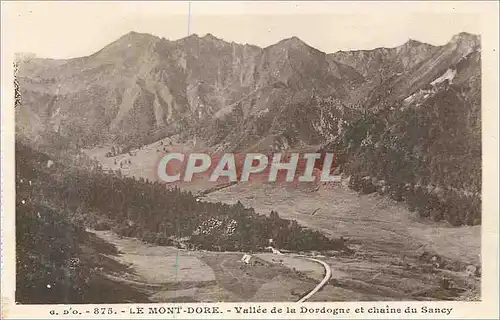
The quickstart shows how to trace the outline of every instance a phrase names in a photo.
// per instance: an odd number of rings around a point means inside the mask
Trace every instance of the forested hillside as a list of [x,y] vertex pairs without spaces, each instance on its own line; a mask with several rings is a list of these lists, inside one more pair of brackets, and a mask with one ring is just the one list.
[[105,256],[118,254],[116,248],[112,245],[102,241],[93,234],[86,232],[83,224],[66,207],[57,205],[47,197],[45,180],[51,172],[46,167],[50,160],[48,156],[18,144],[16,155],[16,289],[15,296],[16,302],[34,304],[57,303],[107,303],[126,302],[132,299],[136,301],[147,301],[146,297],[132,288],[112,282],[104,277],[103,273],[126,271],[127,267]]
[[[33,160],[33,153],[38,157],[43,156],[26,146],[18,143],[16,152],[19,175],[29,171],[31,181],[37,181],[29,190],[39,199],[51,207],[63,212],[67,217],[93,228],[102,229],[112,229],[122,235],[137,237],[147,241],[162,245],[176,245],[184,247],[235,251],[262,250],[269,244],[268,239],[272,238],[278,248],[293,250],[337,250],[346,249],[340,241],[329,239],[319,233],[302,228],[296,221],[281,219],[277,213],[273,211],[269,217],[256,214],[253,209],[244,207],[239,203],[232,205],[203,202],[190,193],[177,188],[167,189],[163,184],[123,177],[119,173],[111,174],[103,172],[97,165],[91,170],[68,166],[59,162],[48,168],[39,161]],[[23,208],[23,203],[18,203],[18,208]]]
[[405,201],[411,210],[416,211],[423,217],[429,217],[436,221],[445,220],[454,225],[475,225],[481,223],[481,149],[480,98],[478,88],[470,85],[445,83],[441,88],[427,91],[425,98],[419,97],[410,102],[399,101],[388,104],[376,110],[359,110],[350,114],[349,122],[341,127],[342,134],[324,147],[325,150],[335,151],[337,158],[337,164],[341,166],[345,174],[350,176],[350,187],[364,193],[378,192],[389,195],[397,201]]

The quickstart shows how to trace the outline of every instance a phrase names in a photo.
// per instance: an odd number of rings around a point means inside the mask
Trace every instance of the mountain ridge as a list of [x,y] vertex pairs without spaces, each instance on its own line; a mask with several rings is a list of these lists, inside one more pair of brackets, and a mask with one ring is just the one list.
[[[404,79],[404,70],[410,70],[430,58],[444,46],[433,46],[410,39],[401,46],[368,50],[342,51],[327,54],[310,46],[295,35],[263,48],[247,44],[229,43],[209,33],[201,37],[195,34],[173,41],[145,33],[131,31],[89,56],[65,60],[27,59],[20,61],[18,75],[28,113],[35,113],[30,119],[45,118],[44,124],[38,123],[32,127],[48,127],[67,136],[70,128],[79,132],[72,140],[77,140],[80,146],[107,141],[119,141],[142,140],[156,131],[160,135],[196,127],[229,109],[239,100],[245,116],[281,105],[307,101],[313,96],[339,99],[349,104],[378,103],[376,91],[399,79]],[[479,37],[465,32],[454,36],[448,46],[468,48]],[[36,101],[50,100],[49,105],[38,106]],[[86,106],[87,111],[85,115],[75,103]],[[408,91],[401,86],[399,97]],[[76,120],[74,114],[80,114]]]
[[[180,38],[175,40],[169,39],[155,35],[150,33],[133,31],[133,30],[126,33],[110,44],[128,35],[145,35],[150,36],[156,38],[160,40],[165,40],[171,42],[176,42],[184,40],[193,37],[201,38],[209,36],[222,41],[233,44],[246,45],[255,47],[263,49],[276,44],[284,40],[295,38],[307,44],[306,42],[302,40],[297,36],[293,36],[280,40],[277,42],[264,47],[258,46],[253,44],[245,43],[241,43],[230,40],[225,40],[221,38],[215,37],[212,33],[208,33],[201,37],[197,34],[193,33],[185,37]],[[95,52],[88,55],[81,56],[77,57],[56,59],[48,57],[41,57],[31,52],[18,52],[14,55],[27,55],[37,59],[64,60],[69,60],[73,59],[78,58],[88,57],[98,52],[103,49],[100,49]],[[378,47],[370,49],[342,49],[332,52],[327,53],[327,52],[317,49],[318,50],[328,54],[334,54],[340,52],[370,51],[380,49],[391,49],[396,48],[402,46],[401,44],[393,47]],[[464,36],[469,37],[479,37],[479,35],[477,34],[466,32],[461,32],[452,36],[449,41],[452,41],[455,36],[459,38]],[[441,46],[439,45],[434,45],[411,38],[402,45],[410,42],[411,43],[415,42],[419,44],[423,44],[431,46]]]

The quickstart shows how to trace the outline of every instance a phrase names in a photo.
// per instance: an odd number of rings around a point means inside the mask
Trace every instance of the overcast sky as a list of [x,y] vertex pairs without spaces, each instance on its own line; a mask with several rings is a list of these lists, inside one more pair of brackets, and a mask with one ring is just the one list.
[[[253,44],[264,47],[291,36],[297,36],[313,47],[328,53],[340,50],[367,49],[378,47],[394,47],[402,44],[410,38],[436,45],[445,44],[453,35],[463,31],[481,35],[481,21],[475,13],[478,7],[469,2],[415,3],[378,3],[365,1],[360,3],[322,2],[257,3],[191,2],[191,32],[201,36],[210,33],[227,41]],[[8,32],[16,52],[30,52],[42,57],[65,58],[90,55],[130,31],[143,32],[173,40],[188,36],[188,2],[116,2],[2,2],[3,23],[14,32]]]

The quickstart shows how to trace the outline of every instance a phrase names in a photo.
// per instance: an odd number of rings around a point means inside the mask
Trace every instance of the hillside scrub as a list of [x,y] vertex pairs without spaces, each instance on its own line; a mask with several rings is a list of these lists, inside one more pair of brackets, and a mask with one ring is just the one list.
[[337,163],[350,178],[350,188],[363,193],[371,193],[377,191],[399,201],[405,201],[411,211],[416,211],[422,217],[429,217],[436,221],[445,220],[454,226],[481,224],[481,159],[480,112],[479,106],[466,103],[457,93],[461,89],[450,86],[425,102],[425,105],[412,105],[403,107],[400,103],[387,104],[375,110],[361,110],[342,130],[342,134],[324,148],[329,151],[333,150],[337,155]]

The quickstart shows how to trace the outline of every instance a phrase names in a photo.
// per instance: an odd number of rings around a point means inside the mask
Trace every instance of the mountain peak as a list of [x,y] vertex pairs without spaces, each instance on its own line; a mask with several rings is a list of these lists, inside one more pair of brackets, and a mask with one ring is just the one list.
[[298,49],[303,48],[312,49],[316,50],[294,35],[293,37],[287,38],[282,40],[275,44],[270,46],[271,47],[285,47],[289,49],[292,48]]
[[479,40],[480,36],[478,35],[465,32],[460,32],[452,37],[451,41],[454,42],[468,41],[471,42],[479,42]]
[[285,39],[280,42],[287,43],[288,43],[296,45],[307,45],[306,43],[296,36],[291,36],[293,37],[287,38]]
[[159,38],[155,36],[148,33],[141,33],[134,31],[130,31],[121,37],[116,41],[118,41],[122,39],[136,39],[155,38]]
[[212,43],[217,44],[224,44],[227,42],[223,40],[223,39],[215,37],[213,34],[209,33],[208,33],[200,39],[204,40],[203,41]]
[[189,41],[198,41],[200,38],[198,34],[194,33],[191,34],[186,37],[182,38],[176,41],[182,42]]
[[204,39],[211,40],[220,40],[220,39],[216,37],[213,34],[209,33],[208,33],[204,36],[203,37]]
[[99,51],[93,54],[96,55],[114,57],[121,56],[123,53],[128,52],[127,55],[135,55],[131,52],[139,53],[150,46],[153,43],[161,39],[160,38],[150,34],[146,33],[139,33],[134,31],[130,31],[115,41],[111,43]]
[[466,51],[463,52],[469,52],[477,50],[481,46],[480,41],[480,37],[479,35],[471,34],[466,32],[462,32],[452,37],[451,42],[450,40],[449,45],[453,46],[457,46],[462,49]]
[[421,42],[420,41],[416,40],[410,38],[404,45],[410,47],[415,47],[421,45],[425,44]]
[[121,37],[117,40],[109,45],[107,46],[110,47],[129,47],[135,45],[144,45],[153,41],[161,39],[153,35],[146,33],[140,33],[133,31],[131,31]]

